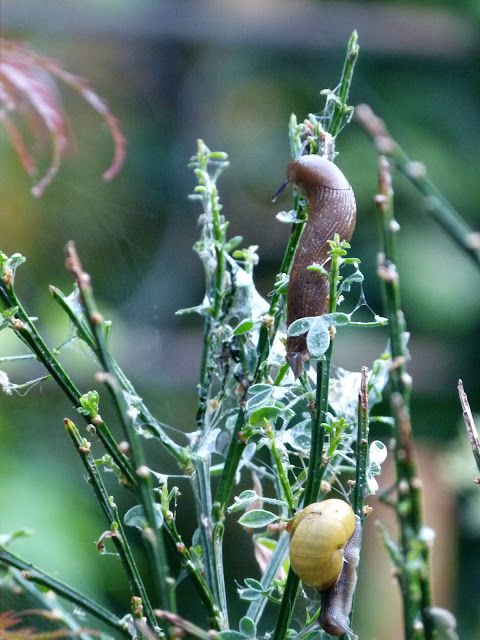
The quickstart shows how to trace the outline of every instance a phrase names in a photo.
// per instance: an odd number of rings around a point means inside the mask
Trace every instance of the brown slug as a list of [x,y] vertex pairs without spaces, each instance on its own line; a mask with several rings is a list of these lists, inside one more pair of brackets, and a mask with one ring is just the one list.
[[[335,233],[339,234],[341,240],[349,241],[353,234],[356,218],[356,206],[353,191],[343,173],[331,162],[317,155],[304,155],[289,163],[286,172],[288,181],[297,187],[308,203],[308,217],[294,258],[287,290],[287,327],[299,318],[323,315],[329,311],[329,280],[326,275],[306,269],[314,263],[323,264],[330,271],[330,264],[326,263],[330,246],[327,240],[333,240]],[[287,337],[287,360],[296,378],[301,374],[304,362],[310,357],[305,335]]]

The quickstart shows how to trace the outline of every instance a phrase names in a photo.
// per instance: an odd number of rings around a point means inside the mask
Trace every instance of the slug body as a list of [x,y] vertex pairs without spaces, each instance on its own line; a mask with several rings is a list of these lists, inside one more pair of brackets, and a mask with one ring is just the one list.
[[356,568],[358,564],[361,539],[361,521],[346,502],[335,498],[318,503],[310,504],[296,515],[290,526],[290,561],[292,568],[302,581],[318,590],[321,594],[321,611],[319,620],[322,627],[329,634],[335,636],[347,634],[349,638],[357,638],[349,626],[349,617],[357,579]]
[[[341,240],[350,241],[354,230],[356,218],[356,206],[353,192],[343,173],[331,162],[317,155],[305,155],[291,162],[286,171],[288,180],[298,188],[308,202],[308,217],[294,258],[287,290],[287,326],[299,318],[322,315],[329,311],[329,278],[319,272],[309,271],[308,267],[314,263],[323,264],[327,261],[330,248],[327,240],[333,240],[335,233],[339,234]],[[296,378],[300,375],[305,361],[310,357],[306,342],[306,335],[287,337],[287,359]],[[331,266],[327,262],[324,267],[329,270]]]

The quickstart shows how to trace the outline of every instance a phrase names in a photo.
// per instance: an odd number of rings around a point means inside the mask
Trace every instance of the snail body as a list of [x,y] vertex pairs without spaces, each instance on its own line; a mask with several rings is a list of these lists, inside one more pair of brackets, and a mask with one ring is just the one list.
[[290,525],[290,562],[292,568],[302,581],[318,590],[321,595],[321,611],[319,620],[322,628],[330,634],[336,636],[347,634],[350,639],[356,637],[349,626],[349,617],[357,579],[356,568],[358,564],[361,539],[361,521],[346,502],[336,499],[331,499],[316,503],[312,503],[297,514]]
[[[356,206],[353,191],[341,170],[328,160],[317,155],[305,155],[291,162],[286,171],[288,181],[295,185],[306,199],[308,204],[308,217],[294,258],[287,290],[287,326],[299,318],[322,315],[329,311],[329,278],[319,272],[309,271],[308,267],[314,263],[323,264],[328,260],[329,242],[337,232],[342,240],[350,241],[354,230],[356,218]],[[310,357],[307,347],[305,335],[287,337],[287,359],[296,378],[300,375],[305,361]],[[323,265],[328,270],[330,264]]]

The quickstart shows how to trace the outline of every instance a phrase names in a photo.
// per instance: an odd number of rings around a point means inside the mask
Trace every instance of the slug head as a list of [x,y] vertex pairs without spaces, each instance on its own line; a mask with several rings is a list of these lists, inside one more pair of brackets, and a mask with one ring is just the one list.
[[340,169],[330,161],[317,155],[305,155],[289,163],[286,170],[287,180],[296,185],[307,199],[314,197],[324,188],[332,189],[336,190],[341,189],[350,189],[350,185]]

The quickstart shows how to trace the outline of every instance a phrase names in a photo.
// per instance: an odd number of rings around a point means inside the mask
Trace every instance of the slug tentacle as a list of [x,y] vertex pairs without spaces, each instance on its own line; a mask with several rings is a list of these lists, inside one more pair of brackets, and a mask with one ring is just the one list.
[[[353,233],[356,217],[356,206],[353,192],[343,173],[331,162],[317,155],[306,155],[291,162],[287,168],[287,179],[298,188],[308,202],[308,218],[297,249],[292,267],[287,292],[287,326],[299,318],[310,316],[322,315],[328,312],[329,304],[329,279],[324,275],[307,269],[313,263],[324,264],[326,270],[330,269],[328,252],[330,248],[329,242],[337,232],[342,240],[349,241]],[[307,348],[305,335],[287,337],[287,358],[296,378],[300,375],[304,363],[310,356]]]

